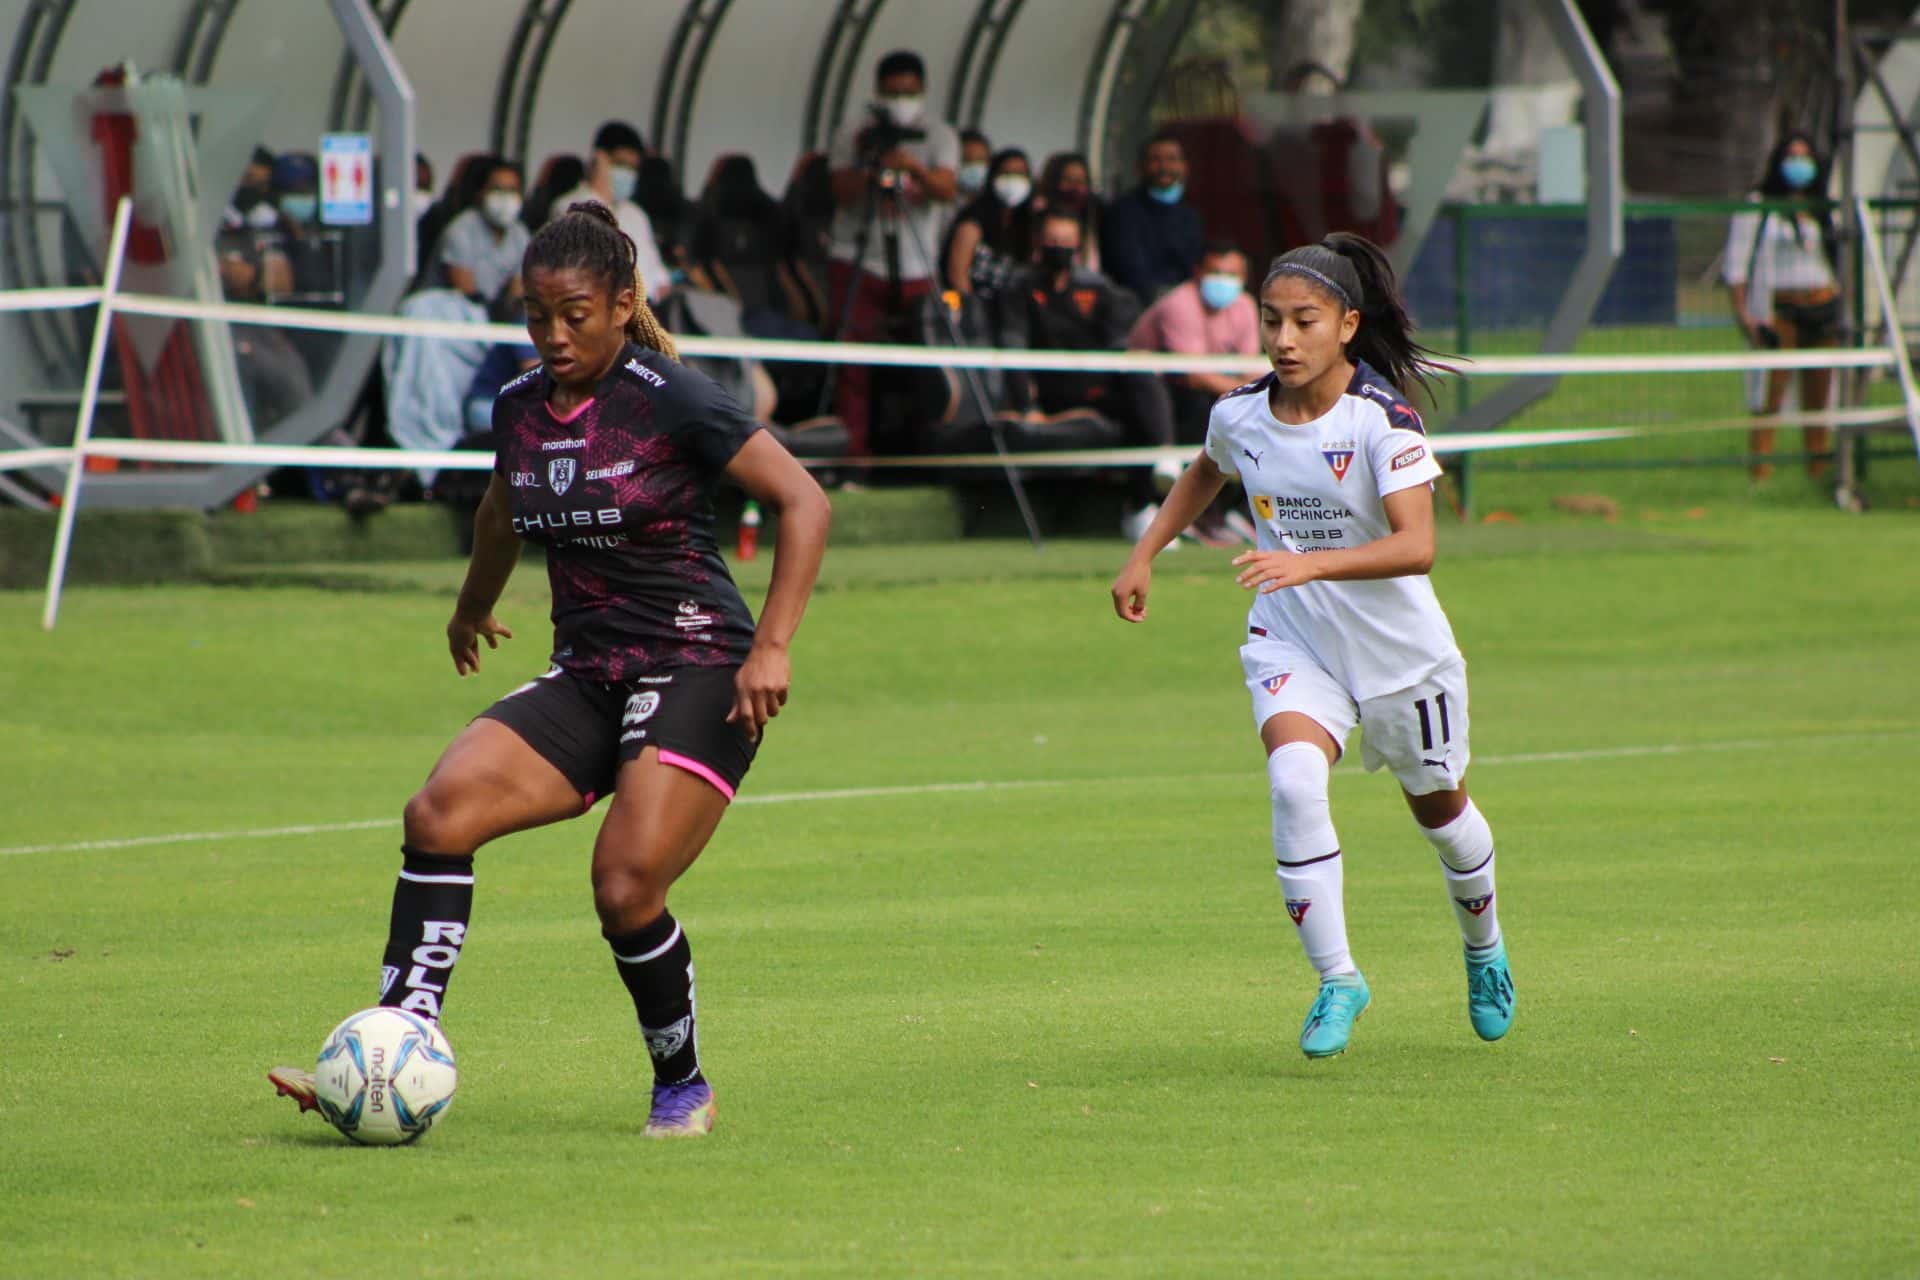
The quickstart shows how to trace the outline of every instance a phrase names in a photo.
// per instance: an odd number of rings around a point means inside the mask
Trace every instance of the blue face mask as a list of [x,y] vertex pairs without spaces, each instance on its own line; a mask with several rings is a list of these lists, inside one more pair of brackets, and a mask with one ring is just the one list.
[[1184,195],[1185,187],[1184,182],[1178,182],[1166,187],[1148,187],[1148,194],[1157,201],[1164,204],[1171,205],[1180,202]]
[[615,203],[631,200],[637,187],[638,170],[621,164],[610,167],[608,175],[610,193]]
[[281,196],[278,203],[282,214],[294,222],[304,224],[311,222],[316,214],[317,198],[314,194],[301,194],[289,193]]
[[1211,310],[1217,311],[1225,309],[1241,296],[1243,285],[1239,278],[1229,275],[1210,274],[1201,279],[1199,289],[1204,304]]
[[1780,174],[1788,185],[1796,190],[1804,190],[1809,187],[1816,177],[1818,172],[1817,164],[1810,156],[1788,156],[1780,163]]

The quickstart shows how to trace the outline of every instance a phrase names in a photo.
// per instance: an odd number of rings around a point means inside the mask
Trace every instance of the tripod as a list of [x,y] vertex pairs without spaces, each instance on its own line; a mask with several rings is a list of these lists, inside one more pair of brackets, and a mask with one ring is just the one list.
[[[898,228],[905,226],[908,238],[928,279],[938,284],[937,267],[918,227],[910,219],[907,199],[893,170],[875,169],[869,181],[861,223],[855,238],[853,272],[834,332],[836,338],[847,329],[855,305],[859,279],[884,200],[891,215],[883,231],[886,243],[889,282],[897,297],[900,261]],[[1007,447],[1003,431],[976,368],[962,367],[959,371],[988,432],[1001,467],[1035,551],[1044,549],[1043,539],[1020,474]],[[937,296],[937,292],[930,300],[942,319],[949,342],[957,350],[969,346],[951,309]],[[830,411],[839,380],[841,363],[832,364],[822,390],[819,412],[823,415]]]

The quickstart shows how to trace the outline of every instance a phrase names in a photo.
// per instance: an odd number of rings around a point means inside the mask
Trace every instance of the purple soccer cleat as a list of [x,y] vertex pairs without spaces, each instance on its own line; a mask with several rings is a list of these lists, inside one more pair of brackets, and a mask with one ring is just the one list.
[[712,1130],[716,1116],[716,1105],[713,1089],[705,1081],[690,1084],[657,1086],[653,1090],[650,1115],[644,1131],[645,1136],[656,1138],[706,1135]]

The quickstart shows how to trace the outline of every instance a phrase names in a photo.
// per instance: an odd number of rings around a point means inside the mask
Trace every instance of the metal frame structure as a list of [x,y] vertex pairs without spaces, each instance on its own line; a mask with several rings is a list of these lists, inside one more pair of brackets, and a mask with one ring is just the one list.
[[802,151],[826,150],[843,114],[852,78],[858,67],[865,43],[874,21],[886,0],[838,0],[832,19],[827,23],[810,83],[802,129]]
[[[1586,244],[1567,288],[1548,325],[1538,350],[1542,354],[1569,353],[1590,321],[1624,248],[1624,183],[1621,168],[1621,95],[1618,85],[1572,0],[1539,0],[1553,35],[1580,82],[1585,106],[1585,154],[1587,177]],[[1557,376],[1533,375],[1513,379],[1454,418],[1444,429],[1466,431],[1492,430],[1552,392],[1559,380]]]
[[[10,53],[4,86],[0,86],[0,178],[10,199],[0,209],[0,251],[7,281],[26,287],[46,286],[36,187],[37,145],[19,112],[12,89],[15,85],[44,83],[76,0],[29,0]],[[51,382],[69,381],[79,376],[84,356],[70,318],[28,313],[21,317],[35,355]]]
[[656,90],[652,128],[654,144],[684,177],[694,106],[712,44],[733,0],[691,0],[676,24]]
[[516,23],[497,85],[489,148],[526,169],[533,115],[546,65],[556,35],[574,0],[527,0]]
[[961,127],[977,126],[984,109],[1006,38],[1020,14],[1025,0],[980,0],[955,64],[949,90],[946,118]]

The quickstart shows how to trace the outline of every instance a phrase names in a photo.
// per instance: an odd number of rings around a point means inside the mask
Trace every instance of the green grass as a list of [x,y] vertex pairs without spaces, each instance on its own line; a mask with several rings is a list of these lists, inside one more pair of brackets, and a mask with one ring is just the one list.
[[[714,844],[674,896],[699,958],[703,1050],[721,1096],[721,1127],[704,1143],[645,1143],[643,1056],[586,889],[591,820],[513,837],[482,854],[475,926],[445,1024],[462,1062],[461,1096],[445,1124],[412,1149],[358,1150],[272,1096],[261,1069],[310,1056],[331,1024],[372,998],[398,827],[0,856],[0,1275],[24,1277],[335,1276],[370,1265],[409,1276],[629,1275],[1883,1276],[1919,1270],[1920,847],[1914,838],[1920,525],[1911,515],[1741,509],[1707,519],[1449,528],[1436,580],[1472,663],[1476,792],[1501,840],[1501,898],[1522,1005],[1511,1037],[1482,1046],[1466,1027],[1458,944],[1431,857],[1383,776],[1335,771],[1354,945],[1377,999],[1345,1058],[1308,1064],[1294,1043],[1313,986],[1272,882],[1264,783],[1234,656],[1244,604],[1215,554],[1188,549],[1164,562],[1147,628],[1110,620],[1104,586],[1119,544],[891,546],[836,553],[797,650],[795,698]],[[236,587],[72,591],[57,636],[38,633],[36,594],[0,594],[0,762],[8,847],[389,818],[467,717],[541,664],[543,582],[523,575],[501,609],[522,637],[465,683],[451,678],[439,637],[456,565],[292,569]],[[951,783],[989,788],[807,801],[807,792]]]

